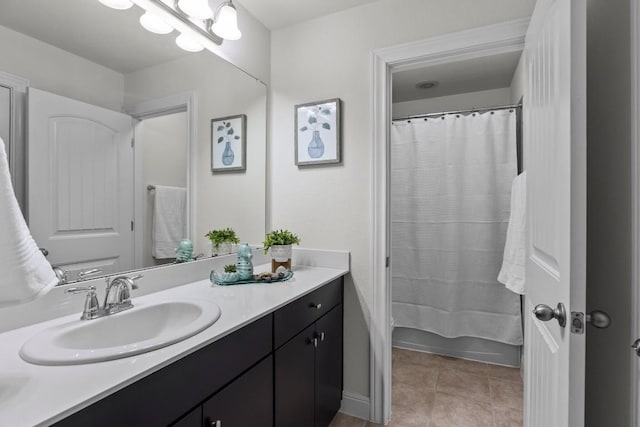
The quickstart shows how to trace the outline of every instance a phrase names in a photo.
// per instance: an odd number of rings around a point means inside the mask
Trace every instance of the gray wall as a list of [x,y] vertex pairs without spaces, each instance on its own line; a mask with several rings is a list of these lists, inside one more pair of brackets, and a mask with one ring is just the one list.
[[599,309],[608,312],[613,319],[610,329],[603,330],[587,327],[586,426],[614,426],[625,427],[630,425],[630,369],[632,353],[630,349],[631,301],[631,247],[630,160],[631,152],[630,121],[630,6],[628,0],[612,1],[589,0],[587,8],[588,17],[587,80],[587,139],[587,307],[589,311]]

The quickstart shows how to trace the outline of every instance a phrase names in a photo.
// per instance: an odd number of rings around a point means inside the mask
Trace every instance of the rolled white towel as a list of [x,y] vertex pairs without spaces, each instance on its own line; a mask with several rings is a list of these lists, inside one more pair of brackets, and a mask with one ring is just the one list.
[[11,181],[7,156],[4,143],[0,138],[0,284],[0,307],[24,303],[32,300],[46,293],[59,282],[51,266],[39,249],[28,228],[18,204]]

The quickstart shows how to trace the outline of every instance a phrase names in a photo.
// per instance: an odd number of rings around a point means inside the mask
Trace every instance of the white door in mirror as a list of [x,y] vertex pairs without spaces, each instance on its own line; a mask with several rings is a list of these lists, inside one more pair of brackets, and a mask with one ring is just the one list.
[[123,358],[158,349],[186,339],[204,330],[217,321],[221,314],[220,307],[213,302],[190,300],[160,302],[147,304],[138,300],[134,309],[93,320],[77,320],[40,331],[24,343],[20,351],[20,356],[27,362],[44,365],[70,365],[91,363]]
[[28,184],[29,226],[34,239],[39,246],[48,248],[48,262],[65,270],[70,281],[77,279],[78,272],[98,267],[105,274],[133,269],[133,217],[134,160],[132,144],[133,120],[130,116],[76,100],[31,88],[28,93],[28,153],[29,165]]

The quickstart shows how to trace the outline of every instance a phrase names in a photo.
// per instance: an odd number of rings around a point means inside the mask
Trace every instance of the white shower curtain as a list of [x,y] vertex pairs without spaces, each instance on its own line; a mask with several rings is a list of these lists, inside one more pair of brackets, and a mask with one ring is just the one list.
[[496,280],[501,264],[509,215],[511,183],[517,172],[516,145],[516,113],[512,110],[497,110],[480,114],[466,115],[450,115],[434,118],[395,122],[391,133],[391,179],[392,289],[394,325],[427,331],[451,338],[464,336],[477,337],[514,345],[523,344],[519,296],[508,290]]

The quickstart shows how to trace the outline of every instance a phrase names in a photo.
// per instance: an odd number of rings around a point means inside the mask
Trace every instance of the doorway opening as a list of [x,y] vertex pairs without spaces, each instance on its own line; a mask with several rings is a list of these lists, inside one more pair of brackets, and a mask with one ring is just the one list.
[[[157,216],[161,216],[158,210],[162,209],[161,201],[156,198],[158,192],[167,187],[179,198],[183,189],[186,197],[188,178],[187,172],[188,156],[188,119],[186,110],[144,119],[138,123],[135,129],[135,139],[138,146],[137,153],[142,155],[141,163],[142,186],[147,189],[143,210],[144,221],[143,225],[143,266],[149,266],[160,265],[174,262],[177,254],[169,248],[163,248],[164,243],[160,241],[158,235],[162,234]],[[165,211],[169,209],[177,211],[174,220],[179,221],[186,217],[186,204],[182,206],[164,206]],[[186,223],[173,224],[176,232],[181,228],[182,234],[173,237],[179,241],[169,246],[177,247],[180,239],[186,238]]]
[[[147,239],[152,233],[153,204],[155,196],[154,186],[163,186],[184,188],[186,211],[184,227],[185,232],[183,238],[194,239],[193,232],[196,215],[194,207],[195,181],[195,150],[197,134],[196,126],[197,108],[195,93],[188,92],[135,104],[126,108],[127,113],[138,120],[135,130],[134,156],[135,160],[135,224],[143,224],[134,230],[134,247],[136,268],[161,264],[165,258],[152,257],[153,244]],[[158,175],[153,171],[163,171]],[[173,262],[169,259],[163,262]]]
[[[392,122],[390,140],[390,213],[392,321],[392,420],[397,423],[406,418],[420,418],[424,424],[437,423],[523,425],[523,384],[520,368],[523,335],[519,286],[524,278],[511,269],[501,270],[510,215],[512,182],[521,171],[520,107],[515,104],[522,96],[519,84],[521,51],[511,52],[392,73]],[[432,82],[433,86],[423,89],[422,81]]]
[[371,327],[371,371],[370,384],[371,420],[385,423],[389,421],[391,412],[392,308],[391,271],[389,267],[391,251],[391,200],[390,139],[393,114],[391,93],[392,75],[402,72],[409,73],[417,69],[505,54],[521,52],[524,46],[524,38],[529,21],[525,19],[443,36],[404,46],[389,48],[373,52],[373,84],[372,93],[374,152],[372,160],[372,240],[371,255],[373,293]]

